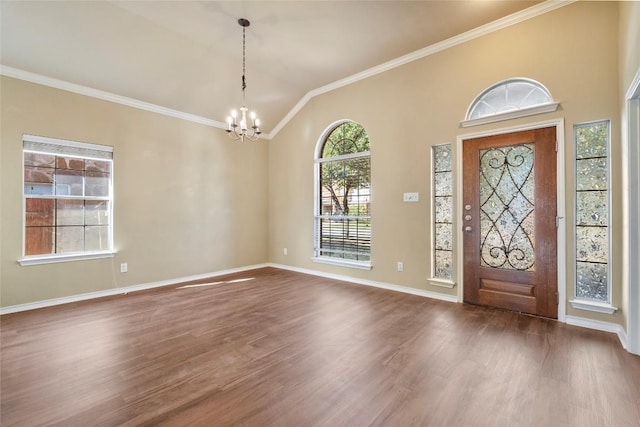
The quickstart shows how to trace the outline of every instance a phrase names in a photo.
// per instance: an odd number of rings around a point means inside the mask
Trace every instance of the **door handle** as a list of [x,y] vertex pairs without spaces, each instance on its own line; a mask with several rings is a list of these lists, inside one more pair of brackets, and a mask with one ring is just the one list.
[[470,232],[472,231],[472,227],[470,226],[466,226],[464,229],[465,232]]

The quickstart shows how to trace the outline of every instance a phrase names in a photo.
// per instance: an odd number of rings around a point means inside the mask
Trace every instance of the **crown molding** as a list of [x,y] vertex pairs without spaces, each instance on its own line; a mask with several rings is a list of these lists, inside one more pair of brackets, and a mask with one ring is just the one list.
[[0,65],[0,74],[6,76],[62,90],[95,98],[167,116],[223,129],[227,129],[227,124],[200,116],[168,108],[158,105],[123,96],[77,84],[30,72],[3,65]]
[[280,130],[301,110],[308,101],[314,97],[354,83],[412,62],[475,39],[547,13],[573,3],[578,0],[547,0],[541,3],[461,34],[418,50],[376,66],[308,92],[278,124],[269,134],[270,139],[275,137]]
[[[418,50],[326,85],[309,91],[300,100],[269,133],[262,134],[261,138],[269,140],[276,136],[280,131],[312,98],[385,72],[436,53],[492,33],[573,3],[578,0],[546,0],[546,1],[461,34]],[[226,129],[228,124],[200,116],[176,110],[96,89],[26,71],[0,64],[0,75],[27,81],[127,106],[221,129]]]

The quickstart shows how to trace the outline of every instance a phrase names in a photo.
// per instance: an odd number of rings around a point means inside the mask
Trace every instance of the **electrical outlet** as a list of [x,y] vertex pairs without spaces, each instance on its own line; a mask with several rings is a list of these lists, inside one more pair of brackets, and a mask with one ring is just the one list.
[[399,272],[403,272],[404,269],[403,262],[399,261],[398,263],[397,261],[397,271]]
[[283,254],[286,255],[288,255],[288,249],[286,248],[283,249]]
[[121,263],[120,268],[121,273],[125,273],[128,272],[128,264],[126,263]]

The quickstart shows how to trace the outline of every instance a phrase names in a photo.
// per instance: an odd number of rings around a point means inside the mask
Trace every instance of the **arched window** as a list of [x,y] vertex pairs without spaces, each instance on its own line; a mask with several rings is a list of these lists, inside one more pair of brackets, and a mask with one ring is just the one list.
[[559,104],[554,101],[549,91],[540,83],[534,80],[523,78],[512,78],[495,84],[487,88],[477,96],[468,108],[465,120],[460,124],[464,127],[538,114],[555,111]]
[[332,124],[319,139],[316,150],[315,163],[315,202],[314,261],[344,265],[367,269],[371,268],[370,260],[371,244],[371,215],[370,211],[371,181],[369,138],[363,127],[355,122],[343,120]]

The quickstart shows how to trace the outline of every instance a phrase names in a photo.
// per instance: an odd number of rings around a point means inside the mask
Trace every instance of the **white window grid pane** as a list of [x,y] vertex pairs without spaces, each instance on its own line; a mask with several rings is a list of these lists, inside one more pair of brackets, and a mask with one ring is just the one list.
[[[370,182],[370,157],[368,137],[362,127],[352,122],[343,122],[330,132],[322,143],[323,147],[333,136],[330,157],[322,158],[323,149],[318,150],[316,184],[317,204],[314,224],[315,256],[359,262],[369,262],[371,247],[371,227],[370,204],[371,195]],[[346,138],[357,134],[357,144],[352,144]]]
[[[60,254],[112,251],[112,178],[112,148],[106,146],[25,135],[23,141],[24,165],[25,174],[23,192],[25,210],[27,200],[51,200],[49,211],[25,212],[25,227],[23,251],[24,256],[46,257]],[[39,223],[34,224],[32,219],[27,225],[27,214],[31,219],[35,215],[40,215]],[[41,178],[44,172],[49,173],[50,177],[46,183],[47,178]],[[38,240],[26,242],[34,238]]]
[[543,105],[553,102],[551,95],[547,89],[541,84],[533,80],[521,78],[516,78],[503,81],[491,86],[483,91],[474,101],[469,108],[466,119],[470,120],[482,118],[509,112]]

